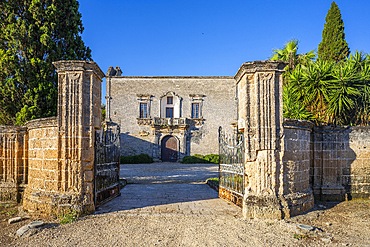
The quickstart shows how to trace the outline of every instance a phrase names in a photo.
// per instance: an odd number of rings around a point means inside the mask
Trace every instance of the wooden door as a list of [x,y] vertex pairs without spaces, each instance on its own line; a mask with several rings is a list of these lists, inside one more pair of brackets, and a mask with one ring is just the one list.
[[161,155],[162,161],[169,161],[174,162],[178,160],[178,143],[176,138],[172,136],[167,136],[162,139],[161,148]]

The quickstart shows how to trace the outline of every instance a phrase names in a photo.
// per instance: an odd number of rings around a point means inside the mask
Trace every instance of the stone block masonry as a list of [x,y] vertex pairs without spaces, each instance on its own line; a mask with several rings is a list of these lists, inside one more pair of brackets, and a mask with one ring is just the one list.
[[95,131],[101,129],[101,108],[100,104],[101,96],[101,80],[104,75],[94,62],[76,61],[62,61],[54,63],[58,72],[58,116],[53,119],[36,120],[28,123],[29,147],[29,182],[24,195],[23,206],[25,210],[39,214],[58,215],[71,210],[75,211],[79,214],[89,213],[95,211],[94,198],[94,186],[93,182],[94,172],[94,149]]
[[[282,74],[285,63],[266,61],[258,61],[243,64],[235,76],[239,102],[238,107],[238,125],[239,131],[244,133],[245,145],[245,188],[243,208],[243,215],[248,218],[269,218],[276,219],[287,218],[303,212],[312,207],[314,202],[312,192],[309,183],[309,159],[306,155],[309,151],[309,136],[297,127],[283,126],[282,106]],[[301,159],[303,155],[307,159]]]
[[0,201],[11,201],[16,202],[21,200],[21,196],[28,179],[28,140],[27,127],[0,126]]
[[[179,161],[185,156],[197,154],[209,154],[218,152],[217,131],[219,126],[223,126],[226,130],[231,128],[231,124],[236,121],[235,81],[232,77],[222,76],[178,76],[136,77],[116,75],[111,76],[108,72],[107,77],[107,116],[113,121],[121,125],[121,154],[125,156],[145,153],[151,156],[156,160],[161,160],[161,141],[167,136],[175,136],[178,142],[177,150]],[[184,119],[183,124],[179,125],[169,123],[165,113],[167,106],[174,109],[174,119]],[[147,107],[146,116],[140,116],[140,107],[143,103]],[[193,103],[198,104],[198,115],[194,116],[192,107]],[[171,96],[174,101],[172,105],[167,105],[166,97]]]
[[345,199],[358,198],[370,198],[370,127],[340,127],[324,126],[324,127],[314,127],[313,150],[313,165],[311,168],[311,181],[315,197],[320,200],[335,200],[340,201]]

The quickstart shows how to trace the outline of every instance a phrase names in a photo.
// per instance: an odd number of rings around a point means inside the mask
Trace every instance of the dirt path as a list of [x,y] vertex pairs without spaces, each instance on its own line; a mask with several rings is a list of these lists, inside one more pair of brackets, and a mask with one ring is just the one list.
[[[127,166],[122,169],[131,184],[124,188],[120,197],[100,208],[97,214],[84,217],[73,223],[65,225],[56,225],[48,224],[46,228],[33,231],[31,236],[15,237],[15,230],[29,222],[25,221],[10,225],[6,222],[0,222],[0,246],[155,246],[370,246],[370,201],[351,201],[338,204],[318,204],[314,210],[306,214],[289,219],[280,221],[243,219],[241,210],[237,207],[217,198],[217,193],[198,180],[203,180],[204,173],[212,174],[214,167],[190,166],[183,165],[170,169],[172,165],[163,166],[154,163],[152,167],[138,166]],[[298,224],[314,226],[314,230],[310,231],[299,229]],[[129,169],[134,174],[141,173],[140,177],[130,175]],[[198,175],[194,176],[196,169]],[[2,219],[8,218],[2,215]]]

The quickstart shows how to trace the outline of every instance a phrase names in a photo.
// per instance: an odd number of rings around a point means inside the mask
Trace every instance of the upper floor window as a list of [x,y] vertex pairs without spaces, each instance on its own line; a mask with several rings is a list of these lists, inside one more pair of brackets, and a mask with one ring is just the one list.
[[174,108],[172,107],[166,107],[166,118],[173,118],[174,116]]
[[191,118],[200,118],[200,103],[192,103],[191,116]]
[[141,101],[140,106],[140,116],[138,117],[143,118],[148,118],[148,103],[142,103]]
[[167,93],[163,95],[160,99],[160,117],[163,118],[180,118],[182,113],[181,108],[182,98],[173,92],[167,92]]
[[189,94],[191,101],[191,118],[195,119],[199,119],[203,118],[203,103],[205,95],[195,94],[191,94],[190,96]]
[[141,95],[136,95],[138,96],[139,106],[139,118],[150,118],[150,111],[151,97],[153,96],[149,95],[145,95],[139,94]]

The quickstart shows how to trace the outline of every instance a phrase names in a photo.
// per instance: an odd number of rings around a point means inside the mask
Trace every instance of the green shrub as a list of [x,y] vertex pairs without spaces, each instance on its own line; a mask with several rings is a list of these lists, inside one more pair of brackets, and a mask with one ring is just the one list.
[[140,155],[126,156],[121,156],[120,159],[120,163],[123,164],[131,164],[148,163],[153,163],[153,158],[146,154],[138,154]]
[[195,154],[191,156],[185,156],[182,161],[182,163],[186,164],[201,163],[213,163],[218,164],[219,162],[219,155],[215,154],[202,155],[200,154]]
[[217,154],[207,154],[209,155],[205,155],[204,158],[206,160],[210,162],[211,163],[219,164],[219,155]]
[[69,224],[75,222],[78,218],[78,213],[75,211],[69,211],[71,212],[64,213],[58,216],[60,224]]

